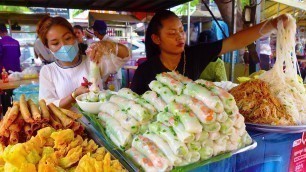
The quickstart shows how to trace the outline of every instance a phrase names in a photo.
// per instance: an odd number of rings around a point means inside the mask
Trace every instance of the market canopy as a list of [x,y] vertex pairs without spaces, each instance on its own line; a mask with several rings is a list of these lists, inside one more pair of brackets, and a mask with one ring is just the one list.
[[93,12],[89,12],[89,16],[88,16],[90,24],[91,26],[93,23],[93,21],[98,20],[110,21],[115,22],[120,22],[137,23],[142,22],[136,18],[132,15],[128,15],[114,14],[98,13]]
[[8,23],[14,24],[12,23],[18,22],[20,24],[37,24],[40,19],[47,15],[48,14],[30,14],[24,13],[6,12],[0,12],[0,22],[3,23],[10,24]]
[[306,10],[306,1],[302,2],[295,0],[266,0],[264,4],[263,2],[261,5],[261,20],[265,20],[285,13],[288,13],[294,16],[297,20],[297,24],[300,25],[306,25],[306,14],[305,16]]
[[59,8],[82,9],[105,10],[122,11],[143,11],[148,12],[157,11],[163,9],[167,9],[187,2],[192,0],[1,0],[0,5],[22,6],[31,7],[38,7],[55,8]]

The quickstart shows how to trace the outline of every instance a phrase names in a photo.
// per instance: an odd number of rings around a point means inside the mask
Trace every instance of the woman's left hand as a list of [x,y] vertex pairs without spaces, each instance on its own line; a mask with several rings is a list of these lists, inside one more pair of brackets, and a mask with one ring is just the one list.
[[116,46],[114,42],[106,41],[101,41],[94,43],[90,45],[86,51],[86,54],[91,60],[92,61],[96,63],[99,63],[101,59],[102,59],[104,55],[115,54],[116,49],[115,45]]
[[283,14],[281,15],[276,18],[272,20],[272,24],[275,29],[277,29],[278,20],[279,22],[281,20],[283,22],[284,28],[286,28],[288,24],[289,20],[289,16],[287,14]]

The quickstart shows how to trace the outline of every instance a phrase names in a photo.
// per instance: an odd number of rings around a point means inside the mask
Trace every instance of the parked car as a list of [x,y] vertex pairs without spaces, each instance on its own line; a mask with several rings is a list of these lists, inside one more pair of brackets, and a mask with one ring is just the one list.
[[146,57],[145,48],[145,44],[141,41],[143,40],[137,39],[132,39],[132,41],[125,41],[120,43],[122,43],[128,47],[132,52],[132,60],[137,60],[137,59]]

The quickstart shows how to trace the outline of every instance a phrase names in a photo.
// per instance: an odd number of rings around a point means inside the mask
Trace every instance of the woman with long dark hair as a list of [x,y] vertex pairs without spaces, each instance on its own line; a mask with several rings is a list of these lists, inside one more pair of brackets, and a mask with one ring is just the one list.
[[177,15],[168,10],[162,10],[164,11],[157,12],[151,20],[148,26],[145,39],[147,61],[140,65],[136,71],[133,79],[131,89],[138,94],[142,94],[149,89],[148,84],[153,80],[157,74],[168,71],[176,71],[194,80],[198,79],[199,76],[206,66],[218,56],[231,51],[242,48],[256,40],[263,35],[269,33],[276,28],[277,22],[280,18],[284,22],[288,21],[288,17],[284,15],[264,23],[259,24],[233,35],[226,39],[210,43],[202,43],[191,46],[185,46],[186,39],[186,35],[184,31],[183,25]]

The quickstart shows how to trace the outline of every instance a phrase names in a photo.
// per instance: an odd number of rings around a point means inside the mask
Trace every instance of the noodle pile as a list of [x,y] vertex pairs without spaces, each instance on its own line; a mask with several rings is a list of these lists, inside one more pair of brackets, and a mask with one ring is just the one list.
[[287,113],[285,108],[277,98],[273,96],[268,85],[264,82],[258,79],[243,83],[229,91],[234,97],[239,108],[240,113],[244,115],[246,122],[257,123],[261,124],[284,125],[293,125],[295,124],[292,117]]
[[298,81],[297,72],[297,60],[295,52],[295,39],[296,27],[295,20],[292,16],[288,15],[288,21],[285,28],[282,21],[278,21],[276,62],[272,69],[260,75],[257,80],[253,80],[240,85],[230,91],[234,96],[240,111],[246,118],[247,122],[276,125],[297,125],[306,124],[306,100],[306,93],[303,84]]

